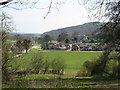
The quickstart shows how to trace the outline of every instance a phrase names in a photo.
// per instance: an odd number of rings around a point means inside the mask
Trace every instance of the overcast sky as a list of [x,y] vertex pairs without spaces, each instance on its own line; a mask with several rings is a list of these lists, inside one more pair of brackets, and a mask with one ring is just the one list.
[[[78,4],[78,0],[68,0],[70,1],[63,4],[60,6],[58,6],[59,11],[56,9],[55,8],[51,9],[51,13],[45,18],[47,19],[44,19],[44,15],[45,17],[48,10],[47,6],[48,6],[50,2],[49,1],[51,0],[40,0],[40,4],[39,4],[36,6],[40,8],[28,9],[22,10],[6,9],[5,11],[10,14],[13,18],[13,20],[16,26],[17,31],[16,32],[33,33],[43,33],[51,30],[67,27],[72,26],[79,25],[89,22],[94,22],[92,21],[88,18],[88,12],[84,7],[84,5],[80,5]],[[41,8],[45,8],[46,9],[41,9]]]

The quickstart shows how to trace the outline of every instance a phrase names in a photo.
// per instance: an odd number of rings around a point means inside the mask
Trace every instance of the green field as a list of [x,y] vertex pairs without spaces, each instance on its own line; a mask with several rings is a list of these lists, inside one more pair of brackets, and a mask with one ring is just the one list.
[[43,52],[43,54],[49,58],[54,59],[52,58],[59,57],[63,60],[64,60],[66,65],[65,72],[76,72],[81,69],[83,68],[83,63],[88,60],[92,60],[97,57],[102,53],[98,52],[73,52],[69,51],[71,52],[65,51],[50,51],[46,52]]
[[52,60],[57,57],[58,58],[60,58],[63,62],[64,60],[65,66],[65,73],[68,74],[66,73],[74,74],[80,70],[84,69],[83,68],[83,63],[88,60],[93,60],[93,59],[98,57],[101,53],[102,52],[79,52],[63,51],[45,51],[47,52],[31,53],[33,52],[26,54],[22,55],[21,57],[16,60],[13,60],[12,65],[13,63],[15,67],[17,67],[22,70],[23,69],[28,68],[26,67],[30,67],[30,62],[32,57],[34,57],[34,55],[39,54],[37,55],[42,54],[46,59],[51,60]]
[[30,88],[84,88],[88,89],[97,88],[111,88],[115,89],[119,88],[120,83],[118,80],[118,78],[113,78],[107,77],[109,78],[103,77],[90,77],[92,76],[86,77],[82,76],[78,77],[75,77],[77,72],[83,69],[83,63],[87,60],[93,60],[98,57],[102,53],[100,52],[80,52],[62,51],[52,51],[36,52],[34,49],[34,53],[30,51],[29,53],[21,55],[22,56],[15,58],[17,59],[12,60],[11,65],[14,67],[12,68],[17,68],[18,71],[26,70],[27,68],[31,68],[31,58],[35,57],[35,55],[36,55],[40,56],[41,54],[48,60],[52,60],[57,57],[64,61],[66,65],[65,69],[65,73],[63,75],[51,74],[27,74],[22,76],[18,76],[14,75],[10,78],[13,80],[3,84],[4,89],[5,88],[7,87],[10,88]]

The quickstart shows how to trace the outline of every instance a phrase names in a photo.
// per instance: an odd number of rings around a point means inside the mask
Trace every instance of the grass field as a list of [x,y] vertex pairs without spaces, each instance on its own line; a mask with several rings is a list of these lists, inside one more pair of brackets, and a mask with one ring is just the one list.
[[83,69],[83,63],[87,60],[93,60],[98,57],[102,53],[100,52],[78,52],[60,51],[52,51],[40,52],[36,52],[36,50],[33,50],[32,52],[25,54],[24,54],[18,58],[17,57],[14,61],[13,59],[11,63],[12,64],[14,68],[16,68],[21,71],[31,67],[30,62],[31,62],[31,58],[35,56],[35,55],[39,55],[41,54],[45,56],[48,60],[51,60],[57,57],[61,58],[61,60],[64,60],[66,65],[65,69],[65,73],[64,75],[48,74],[29,74],[21,76],[15,76],[11,77],[12,80],[6,83],[3,83],[3,87],[6,88],[41,88],[79,88],[88,89],[101,88],[105,89],[106,88],[110,88],[110,90],[118,90],[118,89],[120,86],[120,84],[119,79],[115,78],[113,78],[107,77],[109,78],[103,77],[75,77],[76,73],[81,70]]
[[52,60],[57,57],[57,58],[61,58],[61,60],[63,60],[65,64],[65,73],[68,74],[74,74],[80,70],[84,69],[83,68],[83,63],[88,60],[93,60],[93,59],[98,57],[101,53],[102,52],[79,52],[63,51],[47,51],[45,52],[41,52],[37,53],[39,52],[35,53],[35,51],[33,54],[33,52],[26,54],[22,55],[21,57],[16,60],[13,60],[12,64],[14,64],[14,66],[22,70],[23,69],[28,68],[26,67],[30,67],[30,61],[32,57],[34,57],[35,54],[41,54],[45,57],[47,58],[45,59]]
[[44,55],[50,59],[52,59],[56,57],[60,57],[63,61],[64,59],[65,65],[66,63],[65,72],[76,72],[81,69],[83,68],[83,63],[88,60],[92,60],[97,57],[102,53],[98,52],[75,52],[61,51],[50,51],[46,52],[43,52]]

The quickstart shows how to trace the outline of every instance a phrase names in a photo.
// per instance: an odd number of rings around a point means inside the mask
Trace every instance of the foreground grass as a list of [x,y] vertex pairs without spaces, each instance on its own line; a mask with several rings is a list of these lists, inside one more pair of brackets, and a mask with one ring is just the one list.
[[100,77],[102,78],[98,77],[100,78],[91,77],[87,77],[67,78],[63,76],[48,74],[42,74],[38,75],[28,75],[20,77],[16,77],[16,79],[8,82],[5,84],[3,84],[3,87],[6,88],[85,88],[89,89],[96,88],[113,88],[113,90],[120,88],[120,81],[119,81],[120,79],[114,78],[108,78]]

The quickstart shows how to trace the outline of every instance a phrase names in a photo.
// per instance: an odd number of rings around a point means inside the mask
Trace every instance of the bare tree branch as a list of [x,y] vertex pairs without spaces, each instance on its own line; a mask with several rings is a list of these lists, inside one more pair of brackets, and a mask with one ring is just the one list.
[[14,0],[8,0],[0,2],[0,5],[5,5]]
[[51,0],[49,8],[47,13],[45,17],[43,18],[46,19],[46,17],[47,17],[49,13],[51,13],[52,1],[53,0]]
[[[33,8],[40,0],[7,0],[6,2],[8,3],[2,5],[0,5],[0,9],[2,9],[2,8],[12,8],[12,9],[16,9],[16,10],[23,10],[23,9]],[[1,4],[3,3],[3,1],[2,2],[0,2]],[[9,2],[7,2],[7,1],[9,1]],[[10,3],[11,2],[11,3]]]

